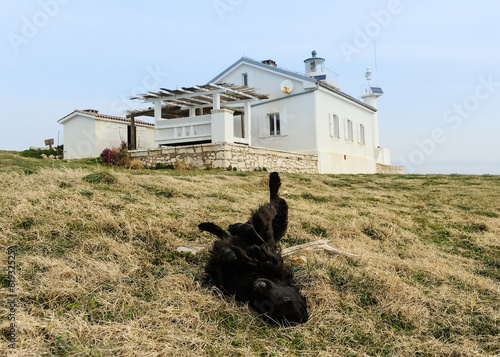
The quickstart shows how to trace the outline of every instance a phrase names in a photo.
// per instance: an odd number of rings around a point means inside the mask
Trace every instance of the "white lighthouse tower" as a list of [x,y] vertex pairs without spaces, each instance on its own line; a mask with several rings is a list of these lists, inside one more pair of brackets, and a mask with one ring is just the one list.
[[323,58],[317,57],[317,53],[314,49],[312,52],[312,57],[308,58],[309,59],[304,60],[305,66],[305,75],[314,78],[318,80],[326,80],[327,75],[324,69],[324,65],[325,59]]

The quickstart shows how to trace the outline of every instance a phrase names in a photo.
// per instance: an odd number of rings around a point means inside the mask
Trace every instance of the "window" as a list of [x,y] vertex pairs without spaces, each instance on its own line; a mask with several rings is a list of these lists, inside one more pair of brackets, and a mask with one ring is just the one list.
[[269,114],[268,116],[269,120],[270,136],[274,136],[279,135],[281,134],[281,130],[280,126],[281,126],[279,113],[275,113],[273,114]]
[[281,136],[279,137],[287,136],[289,130],[288,119],[288,115],[286,110],[267,114],[262,113],[258,115],[259,121],[259,137],[262,138],[274,137]]
[[243,73],[242,76],[242,83],[244,86],[248,86],[248,75],[247,73]]
[[364,125],[360,124],[359,129],[359,140],[360,144],[364,145],[366,144],[365,135],[365,130]]
[[316,65],[315,61],[311,61],[310,64],[310,72],[316,72]]
[[332,114],[330,116],[330,136],[332,136],[334,138],[340,138],[340,124],[338,115]]
[[349,141],[353,142],[354,141],[353,132],[353,123],[352,121],[348,119],[347,122],[347,135],[346,140]]

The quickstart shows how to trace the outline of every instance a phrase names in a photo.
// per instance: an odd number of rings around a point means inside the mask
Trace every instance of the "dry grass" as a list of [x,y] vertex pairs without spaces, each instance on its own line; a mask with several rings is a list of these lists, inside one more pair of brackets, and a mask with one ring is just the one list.
[[17,349],[10,354],[22,356],[305,356],[484,356],[500,354],[500,176],[367,176],[282,175],[284,196],[290,204],[290,227],[282,245],[289,246],[326,237],[335,248],[362,255],[359,260],[349,260],[319,252],[307,253],[307,266],[293,266],[309,302],[311,318],[306,324],[291,328],[273,327],[259,320],[246,306],[219,295],[203,282],[203,271],[207,249],[194,256],[175,252],[178,246],[211,247],[214,237],[197,231],[198,222],[213,221],[223,226],[246,219],[251,211],[267,199],[265,173],[244,173],[220,171],[176,171],[118,170],[106,173],[117,179],[116,183],[84,180],[92,171],[86,166],[37,167],[26,175],[22,160],[2,167],[0,174],[0,281],[3,286],[0,298],[0,327],[1,349],[6,351],[8,328],[7,283],[7,246],[17,245]]

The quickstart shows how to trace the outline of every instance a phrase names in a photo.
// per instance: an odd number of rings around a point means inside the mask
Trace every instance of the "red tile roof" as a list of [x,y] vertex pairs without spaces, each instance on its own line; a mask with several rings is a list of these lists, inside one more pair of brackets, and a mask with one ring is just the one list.
[[[124,122],[129,123],[132,121],[128,118],[119,117],[101,114],[95,112],[82,110],[74,110],[74,112],[66,116],[67,117],[72,114],[77,113],[79,113],[93,116],[97,118],[107,119],[111,120]],[[139,124],[154,127],[154,124],[146,122],[139,120],[135,120],[135,124]]]

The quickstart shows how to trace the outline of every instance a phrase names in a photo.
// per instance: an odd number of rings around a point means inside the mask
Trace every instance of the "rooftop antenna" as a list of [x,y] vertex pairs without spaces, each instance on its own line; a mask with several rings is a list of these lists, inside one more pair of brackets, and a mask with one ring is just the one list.
[[372,76],[372,72],[370,67],[368,67],[365,74],[365,77],[368,83],[368,93],[371,94],[372,94],[371,85]]

